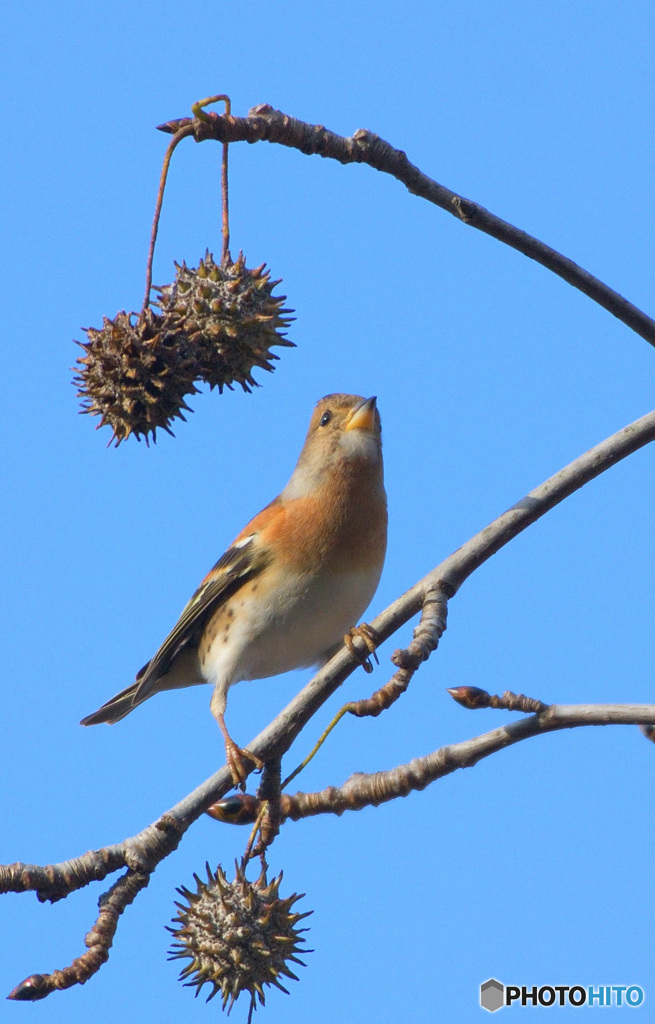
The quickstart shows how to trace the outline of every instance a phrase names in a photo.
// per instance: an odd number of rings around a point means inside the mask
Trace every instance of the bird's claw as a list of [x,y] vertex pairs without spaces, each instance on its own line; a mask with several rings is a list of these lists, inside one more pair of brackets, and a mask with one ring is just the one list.
[[230,771],[234,787],[240,789],[245,793],[246,785],[246,781],[248,773],[246,764],[247,760],[254,764],[257,769],[261,771],[264,766],[264,762],[250,751],[246,748],[239,748],[233,740],[229,739],[225,743],[227,763]]
[[[344,643],[351,654],[360,662],[367,673],[373,672],[373,667],[370,660],[371,655],[379,665],[379,663],[376,651],[377,646],[381,642],[379,636],[374,628],[367,623],[363,623],[358,626],[352,627],[344,637]],[[356,647],[354,641],[357,638],[361,639],[367,647],[368,654],[365,654]]]

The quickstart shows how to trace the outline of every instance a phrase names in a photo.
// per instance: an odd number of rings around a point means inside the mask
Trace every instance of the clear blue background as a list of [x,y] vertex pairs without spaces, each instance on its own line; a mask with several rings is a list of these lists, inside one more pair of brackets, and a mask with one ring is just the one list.
[[[135,833],[217,769],[224,756],[205,688],[159,696],[115,728],[80,729],[77,721],[126,684],[159,644],[197,583],[243,524],[283,486],[294,464],[314,401],[335,389],[380,396],[391,522],[387,566],[370,614],[380,610],[466,539],[562,465],[652,407],[655,353],[646,342],[546,270],[416,198],[390,177],[264,144],[231,149],[232,244],[255,265],[267,260],[298,316],[290,349],[256,394],[197,395],[190,421],[150,449],[131,441],[114,450],[79,410],[70,379],[82,328],[141,303],[149,231],[165,137],[152,129],[208,94],[227,91],[237,114],[262,101],[345,134],[365,126],[402,148],[424,171],[559,249],[644,308],[655,313],[654,98],[655,13],[651,0],[330,3],[10,2],[3,11],[2,360],[2,816],[0,861],[55,862]],[[313,952],[290,998],[273,990],[257,1019],[270,1023],[481,1021],[477,987],[490,975],[514,984],[641,984],[647,991],[641,1021],[655,999],[653,955],[653,748],[634,727],[564,733],[531,740],[384,808],[288,825],[270,853],[271,867],[286,872],[282,890],[307,892]],[[342,783],[352,771],[385,769],[516,717],[457,708],[443,688],[464,683],[527,692],[552,703],[653,700],[654,450],[643,450],[571,498],[477,572],[452,603],[448,634],[398,705],[376,721],[345,720],[301,780],[303,790]],[[220,1019],[218,1000],[207,1006],[176,982],[178,965],[165,960],[175,889],[208,861],[230,867],[247,835],[202,819],[123,917],[109,963],[89,983],[32,1006],[0,1002],[0,1020],[74,1024],[134,1019],[150,1023]],[[62,967],[81,952],[103,886],[93,886],[51,907],[29,895],[9,895],[0,902],[1,993],[31,973]],[[186,141],[175,155],[156,257],[155,283],[171,280],[174,259],[195,264],[207,246],[219,252],[219,146]],[[256,734],[310,676],[305,672],[237,687],[230,695],[228,723],[241,743]],[[300,758],[343,700],[365,696],[390,675],[389,653],[412,634],[409,626],[384,648],[374,677],[355,672],[294,748],[288,765]],[[556,1020],[582,1019],[580,1011],[552,1009]],[[245,1022],[248,1002],[242,998],[231,1019]]]

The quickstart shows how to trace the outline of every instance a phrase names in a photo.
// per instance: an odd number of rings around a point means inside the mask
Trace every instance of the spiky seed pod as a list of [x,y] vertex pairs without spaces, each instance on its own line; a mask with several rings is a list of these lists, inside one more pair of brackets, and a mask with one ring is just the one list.
[[160,315],[149,309],[140,317],[133,313],[119,312],[114,319],[104,318],[102,329],[85,328],[89,342],[79,343],[85,354],[77,360],[74,383],[78,386],[84,412],[102,417],[98,426],[111,425],[116,446],[133,433],[139,441],[143,434],[148,444],[150,434],[156,441],[156,429],[161,428],[172,434],[170,423],[177,417],[184,419],[182,410],[191,411],[184,401],[185,396],[198,391],[193,381],[199,376],[197,360],[184,338],[175,334]]
[[195,893],[183,886],[177,890],[188,904],[176,903],[179,912],[172,922],[178,927],[169,928],[175,938],[169,959],[189,958],[190,962],[181,970],[180,979],[191,978],[184,984],[196,987],[196,997],[205,983],[212,986],[207,1002],[221,991],[223,1010],[229,1004],[228,1013],[243,990],[251,993],[250,1015],[256,1007],[256,1000],[265,1005],[264,985],[274,985],[286,993],[279,976],[298,979],[288,966],[289,961],[306,966],[295,954],[311,950],[300,950],[300,943],[306,942],[296,924],[311,913],[295,913],[290,909],[303,894],[279,899],[279,888],[283,873],[267,884],[265,869],[254,884],[247,879],[242,868],[237,865],[235,880],[229,883],[219,864],[214,874],[207,863],[207,882],[194,875],[197,887]]
[[271,281],[265,263],[254,269],[247,269],[242,252],[234,263],[229,256],[223,263],[217,264],[208,250],[196,269],[176,264],[176,276],[173,284],[155,288],[159,293],[158,305],[171,329],[185,333],[198,355],[201,379],[221,391],[237,382],[246,392],[257,384],[251,373],[257,366],[272,372],[272,361],[279,358],[270,351],[273,346],[296,347],[280,331],[288,327],[293,318],[287,315],[294,311],[283,307],[286,296],[273,296],[273,290],[281,281]]

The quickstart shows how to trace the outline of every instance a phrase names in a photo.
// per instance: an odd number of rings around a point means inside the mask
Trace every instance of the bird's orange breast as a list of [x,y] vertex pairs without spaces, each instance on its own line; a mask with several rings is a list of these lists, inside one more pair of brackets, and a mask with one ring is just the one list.
[[354,481],[343,481],[340,488],[334,487],[334,481],[330,481],[313,495],[280,504],[275,514],[266,517],[267,521],[262,522],[261,539],[264,545],[274,547],[281,560],[301,571],[313,573],[322,569],[333,572],[361,571],[382,564],[386,551],[387,519],[386,496],[379,482],[358,479]]

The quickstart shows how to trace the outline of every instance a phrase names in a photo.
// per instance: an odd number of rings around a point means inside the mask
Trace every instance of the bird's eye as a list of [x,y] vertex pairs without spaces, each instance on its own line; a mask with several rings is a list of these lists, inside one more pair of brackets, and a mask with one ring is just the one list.
[[332,417],[332,413],[328,410],[322,416],[319,423],[319,426],[326,426],[330,421]]

